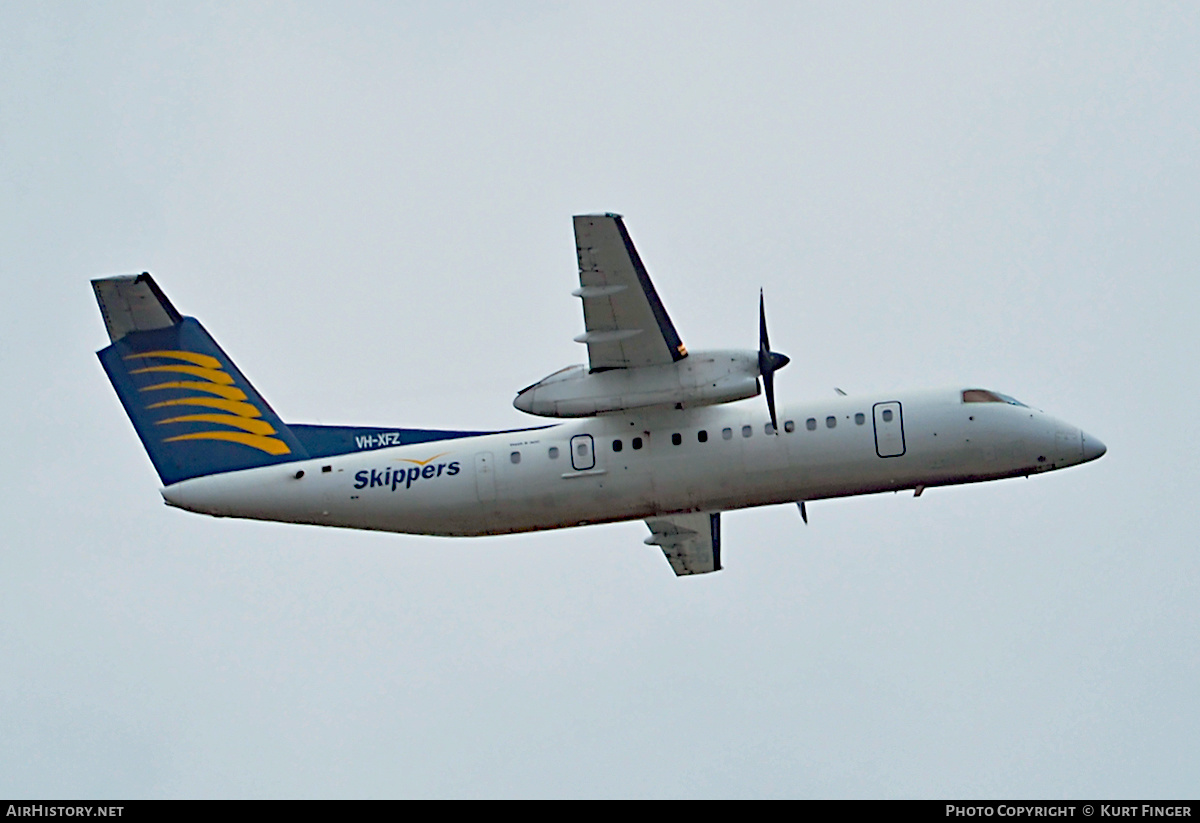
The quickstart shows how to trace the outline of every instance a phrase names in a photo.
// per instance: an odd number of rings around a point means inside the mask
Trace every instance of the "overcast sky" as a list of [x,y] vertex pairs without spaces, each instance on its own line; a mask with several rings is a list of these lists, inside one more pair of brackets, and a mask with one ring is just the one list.
[[[1200,765],[1200,558],[1197,550],[1200,264],[1200,11],[1191,3],[259,3],[14,3],[0,5],[0,251],[4,456],[0,487],[0,797],[554,796],[1195,797]],[[108,343],[88,279],[149,269],[182,312],[199,317],[286,421],[502,429],[532,422],[510,405],[517,389],[584,357],[570,215],[597,210],[621,212],[688,348],[755,347],[758,288],[765,289],[773,347],[793,358],[776,382],[781,404],[875,389],[975,384],[1008,393],[1099,436],[1110,449],[1101,461],[1039,478],[810,504],[808,528],[790,506],[726,514],[721,573],[677,580],[640,522],[498,538],[451,540],[211,519],[165,508],[156,476],[93,353]]]

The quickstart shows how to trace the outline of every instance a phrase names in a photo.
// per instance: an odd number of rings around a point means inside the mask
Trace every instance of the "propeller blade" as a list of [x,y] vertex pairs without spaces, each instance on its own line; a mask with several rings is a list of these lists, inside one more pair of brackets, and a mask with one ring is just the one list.
[[763,291],[764,290],[760,289],[760,342],[759,346],[760,356],[760,361],[764,353],[769,353],[769,343],[765,313],[765,307]]
[[770,347],[765,314],[765,303],[762,289],[760,289],[760,336],[758,354],[758,367],[762,378],[773,430],[778,436],[778,426],[774,395],[774,372],[788,363],[790,359],[785,355],[771,351]]
[[763,380],[773,433],[778,437],[778,428],[774,394],[774,377],[773,370],[763,372]]

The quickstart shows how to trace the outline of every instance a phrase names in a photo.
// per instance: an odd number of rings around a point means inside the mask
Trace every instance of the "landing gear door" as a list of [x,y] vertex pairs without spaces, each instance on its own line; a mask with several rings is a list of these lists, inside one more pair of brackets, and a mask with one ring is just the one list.
[[883,402],[874,405],[873,410],[876,445],[877,454],[882,458],[901,456],[906,452],[901,406],[900,402]]
[[571,461],[573,469],[577,471],[584,471],[593,469],[595,465],[594,443],[592,435],[583,434],[571,437]]

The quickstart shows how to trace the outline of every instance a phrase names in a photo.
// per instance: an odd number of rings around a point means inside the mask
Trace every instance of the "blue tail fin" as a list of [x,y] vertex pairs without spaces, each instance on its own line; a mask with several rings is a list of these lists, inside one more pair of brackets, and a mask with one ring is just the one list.
[[91,281],[112,343],[97,354],[165,486],[193,477],[306,459],[307,451],[196,319],[179,315],[148,273]]

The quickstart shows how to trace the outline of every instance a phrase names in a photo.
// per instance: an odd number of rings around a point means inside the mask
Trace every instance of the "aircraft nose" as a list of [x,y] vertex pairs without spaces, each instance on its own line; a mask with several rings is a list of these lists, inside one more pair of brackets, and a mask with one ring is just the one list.
[[1097,459],[1105,454],[1107,449],[1104,443],[1097,438],[1093,436],[1081,431],[1082,449],[1082,453],[1083,461],[1086,462]]

